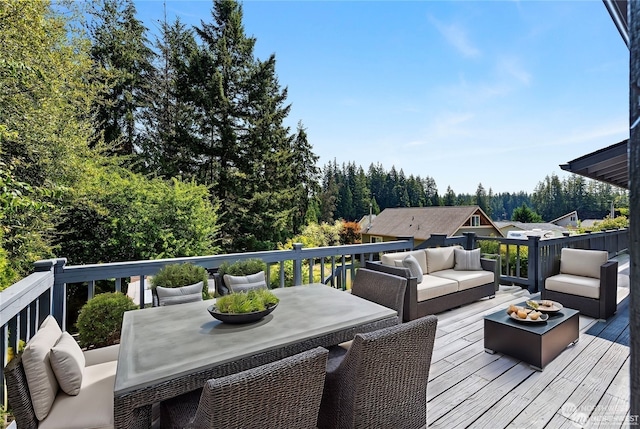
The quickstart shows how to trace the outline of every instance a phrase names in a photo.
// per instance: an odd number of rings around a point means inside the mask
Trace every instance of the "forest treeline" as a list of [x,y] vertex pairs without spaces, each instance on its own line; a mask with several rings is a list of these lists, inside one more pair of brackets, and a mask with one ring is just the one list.
[[495,194],[479,185],[476,195],[456,194],[450,187],[441,195],[433,178],[407,176],[393,166],[388,172],[380,163],[363,168],[354,162],[339,165],[335,160],[321,168],[301,119],[294,131],[284,124],[290,114],[286,88],[277,79],[275,54],[261,60],[254,55],[255,38],[248,36],[243,24],[241,4],[234,0],[213,0],[210,15],[193,28],[179,21],[162,21],[153,35],[138,18],[132,0],[100,0],[92,2],[65,2],[0,0],[0,150],[0,289],[30,272],[34,260],[66,256],[69,265],[273,249],[300,233],[308,223],[354,220],[387,207],[478,204],[495,219],[506,218],[525,203],[547,220],[577,209],[581,217],[603,217],[612,201],[624,206],[626,193],[575,176],[561,182],[556,175],[547,176],[532,193]]

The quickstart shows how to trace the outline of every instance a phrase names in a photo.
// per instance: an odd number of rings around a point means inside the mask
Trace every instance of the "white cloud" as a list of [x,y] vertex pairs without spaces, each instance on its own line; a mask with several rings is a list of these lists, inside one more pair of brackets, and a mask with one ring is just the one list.
[[470,58],[480,57],[481,51],[472,44],[467,35],[464,29],[455,24],[447,25],[430,16],[431,21],[448,42],[459,52],[464,56]]
[[497,68],[499,73],[510,77],[523,84],[527,86],[530,84],[532,77],[530,73],[521,65],[519,60],[515,58],[509,58],[505,57],[498,60]]

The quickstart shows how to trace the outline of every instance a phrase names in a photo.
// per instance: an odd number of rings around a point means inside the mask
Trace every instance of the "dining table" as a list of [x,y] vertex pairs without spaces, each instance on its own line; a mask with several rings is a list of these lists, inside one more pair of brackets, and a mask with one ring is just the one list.
[[373,331],[397,324],[398,320],[396,311],[324,284],[312,284],[271,290],[280,299],[277,307],[260,321],[243,324],[224,323],[212,317],[206,308],[215,304],[215,299],[176,305],[128,311],[124,313],[119,354],[114,389],[114,428],[150,428],[152,423],[151,405],[203,387],[207,380],[232,374],[275,361],[319,346],[328,347],[353,339],[356,333]]

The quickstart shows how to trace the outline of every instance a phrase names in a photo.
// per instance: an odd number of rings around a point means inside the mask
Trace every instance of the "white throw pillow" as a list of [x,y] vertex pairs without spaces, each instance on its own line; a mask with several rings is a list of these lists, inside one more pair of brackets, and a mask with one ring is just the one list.
[[253,289],[267,289],[266,278],[264,270],[255,274],[244,276],[235,276],[227,274],[224,275],[224,283],[232,293],[239,292],[246,292]]
[[481,259],[480,248],[472,250],[454,249],[454,255],[455,263],[454,270],[469,271],[483,271],[480,260]]
[[51,365],[61,389],[69,395],[74,396],[78,395],[82,384],[83,372],[85,365],[85,357],[80,347],[73,337],[67,332],[63,332],[55,345],[51,350],[50,359]]
[[402,262],[404,267],[408,268],[410,272],[412,277],[416,277],[418,284],[422,283],[423,279],[423,275],[422,270],[417,259],[413,255],[409,255],[404,258]]
[[50,356],[51,348],[54,347],[62,332],[56,320],[53,316],[48,316],[42,323],[39,330],[36,333],[26,344],[22,357],[22,362],[29,389],[34,412],[38,420],[42,420],[46,418],[51,408],[56,396],[59,386],[50,363]]
[[202,293],[203,287],[203,283],[202,281],[192,285],[174,288],[156,287],[156,291],[158,299],[158,305],[163,306],[180,304],[184,303],[202,301],[203,299]]

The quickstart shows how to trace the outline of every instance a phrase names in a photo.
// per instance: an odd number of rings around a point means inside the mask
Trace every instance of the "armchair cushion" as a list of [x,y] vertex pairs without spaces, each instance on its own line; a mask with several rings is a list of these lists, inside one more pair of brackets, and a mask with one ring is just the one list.
[[59,386],[50,362],[50,353],[51,349],[56,343],[62,332],[56,320],[53,316],[48,316],[42,323],[39,330],[36,333],[27,343],[23,353],[22,361],[28,385],[34,412],[38,420],[44,420],[48,415],[56,396]]
[[606,251],[578,249],[566,248],[561,249],[560,268],[560,273],[600,279],[600,267],[608,261],[608,252]]
[[472,250],[454,249],[454,257],[455,263],[454,270],[465,271],[483,271],[480,260],[481,260],[480,248]]
[[224,275],[224,282],[231,292],[244,292],[248,291],[252,289],[256,289],[267,288],[266,282],[265,271],[261,271],[252,275],[240,276],[235,276],[227,274]]
[[85,359],[81,349],[73,337],[67,332],[63,332],[54,346],[51,350],[50,359],[51,365],[61,389],[66,393],[73,396],[78,395],[81,387],[83,375],[83,370],[85,366]]
[[156,291],[158,298],[158,302],[159,306],[163,306],[172,305],[191,302],[202,301],[203,297],[202,296],[203,283],[202,281],[192,285],[174,288],[156,287]]
[[600,299],[600,280],[595,278],[589,277],[566,274],[559,274],[554,276],[548,277],[545,281],[545,289],[553,291],[595,299]]

